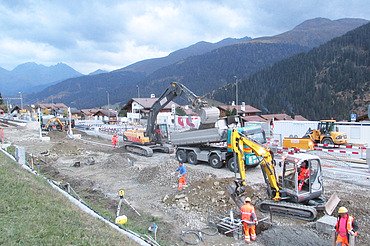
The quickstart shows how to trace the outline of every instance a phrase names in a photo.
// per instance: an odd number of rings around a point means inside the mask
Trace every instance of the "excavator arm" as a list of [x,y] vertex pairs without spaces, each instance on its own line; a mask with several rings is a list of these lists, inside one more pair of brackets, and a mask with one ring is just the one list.
[[[239,168],[240,180],[239,179],[240,184],[237,188],[236,193],[239,193],[244,190],[239,187],[246,187],[246,174],[245,169],[244,150],[244,146],[251,148],[255,155],[263,158],[260,164],[265,180],[265,181],[268,186],[268,192],[273,200],[280,200],[280,188],[277,181],[276,176],[272,155],[269,150],[262,146],[258,143],[252,140],[238,132],[237,129],[233,129],[231,136],[231,143],[237,164]],[[235,195],[241,195],[240,193]]]
[[168,88],[164,92],[153,105],[150,110],[146,130],[146,136],[152,141],[154,138],[155,133],[154,132],[155,124],[158,113],[169,103],[176,98],[184,94],[195,110],[199,110],[208,107],[208,103],[200,97],[196,95],[185,86],[180,83],[176,82],[172,82]]

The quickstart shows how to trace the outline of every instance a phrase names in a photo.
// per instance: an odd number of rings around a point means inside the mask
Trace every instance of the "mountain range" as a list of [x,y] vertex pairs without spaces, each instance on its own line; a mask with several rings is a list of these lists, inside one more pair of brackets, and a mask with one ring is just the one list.
[[50,66],[46,66],[32,62],[21,64],[16,67],[10,71],[0,68],[0,86],[2,94],[15,94],[20,91],[28,93],[35,91],[40,91],[40,90],[58,82],[60,82],[68,78],[81,76],[82,74],[75,70],[71,67],[63,63],[59,63],[55,65]]
[[51,86],[40,92],[29,95],[27,99],[31,102],[42,101],[60,101],[80,108],[100,106],[107,104],[106,96],[109,92],[111,103],[124,103],[137,94],[139,89],[141,97],[148,97],[151,93],[159,94],[173,81],[179,81],[188,87],[197,94],[201,95],[228,83],[235,82],[235,77],[240,80],[295,54],[306,52],[316,46],[368,22],[367,20],[357,19],[343,19],[334,21],[322,18],[315,19],[306,21],[289,31],[275,36],[252,39],[247,37],[239,39],[225,39],[216,43],[199,42],[186,48],[176,51],[165,57],[146,60],[138,62],[121,69],[107,73],[71,78]]
[[[173,81],[181,82],[197,94],[201,95],[220,88],[226,89],[225,85],[239,81],[243,81],[252,75],[270,67],[274,64],[285,59],[300,53],[304,54],[315,47],[326,42],[368,22],[362,19],[342,19],[333,21],[325,18],[316,18],[302,23],[291,30],[275,36],[252,39],[248,37],[237,39],[228,38],[215,43],[199,42],[186,48],[175,51],[165,57],[145,60],[111,72],[87,75],[74,78],[70,78],[50,86],[40,92],[27,95],[27,102],[45,102],[56,101],[63,102],[74,107],[83,108],[106,105],[108,95],[111,104],[127,102],[130,98],[138,96],[139,90],[142,97],[149,97],[151,93],[160,94]],[[274,108],[270,108],[263,104],[259,104],[265,112],[273,112]],[[212,93],[217,100],[218,92]],[[225,97],[224,102],[229,102]]]
[[[293,115],[300,114],[307,118],[316,120],[333,118],[339,120],[349,120],[351,112],[364,115],[370,102],[370,24],[366,24],[326,43],[306,53],[302,53],[281,61],[266,69],[254,74],[239,84],[239,95],[245,102],[261,109],[266,113],[284,112]],[[211,98],[225,102],[235,100],[235,84],[229,84],[208,94]]]

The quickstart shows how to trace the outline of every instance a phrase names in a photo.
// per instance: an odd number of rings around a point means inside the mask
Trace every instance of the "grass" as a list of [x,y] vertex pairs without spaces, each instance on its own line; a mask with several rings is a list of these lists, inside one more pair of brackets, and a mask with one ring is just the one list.
[[1,196],[0,203],[0,245],[130,245],[138,245],[126,237],[114,230],[103,222],[91,217],[72,204],[63,196],[50,187],[44,179],[35,176],[20,168],[6,156],[0,153],[0,192]]

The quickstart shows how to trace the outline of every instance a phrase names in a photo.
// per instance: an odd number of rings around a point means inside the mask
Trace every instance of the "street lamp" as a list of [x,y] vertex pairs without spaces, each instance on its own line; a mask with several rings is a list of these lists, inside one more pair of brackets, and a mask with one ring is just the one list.
[[236,99],[235,104],[237,107],[238,103],[238,81],[237,76],[233,76],[235,79],[235,83],[236,93],[235,91]]
[[21,109],[23,109],[23,102],[22,93],[20,92],[19,91],[21,103]]

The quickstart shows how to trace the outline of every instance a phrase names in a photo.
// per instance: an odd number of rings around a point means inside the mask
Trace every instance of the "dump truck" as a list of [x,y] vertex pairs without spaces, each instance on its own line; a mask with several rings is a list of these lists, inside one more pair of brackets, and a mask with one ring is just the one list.
[[182,95],[184,95],[191,104],[195,111],[199,113],[201,120],[202,127],[206,128],[215,124],[219,117],[219,108],[210,106],[207,101],[195,94],[185,86],[177,82],[172,82],[168,88],[164,92],[155,102],[151,108],[148,116],[146,129],[138,129],[128,130],[123,133],[124,147],[127,151],[149,157],[153,156],[153,151],[156,151],[168,153],[172,153],[173,149],[167,138],[161,136],[168,135],[167,125],[156,124],[157,116],[162,109],[173,100]]
[[[181,132],[175,132],[170,135],[171,142],[176,148],[176,157],[179,162],[188,163],[194,165],[198,164],[200,162],[205,162],[214,168],[221,168],[226,164],[230,171],[238,171],[238,167],[235,164],[233,153],[230,144],[231,128],[228,126],[230,122],[230,117],[228,118],[224,118],[219,120],[214,128],[207,129],[203,129]],[[260,125],[251,124],[244,127],[237,127],[238,131],[255,139],[261,143],[265,143],[266,141],[265,135]],[[260,160],[251,151],[248,146],[245,146],[245,162],[247,167],[254,167],[258,165]],[[237,122],[236,117],[231,121]]]

